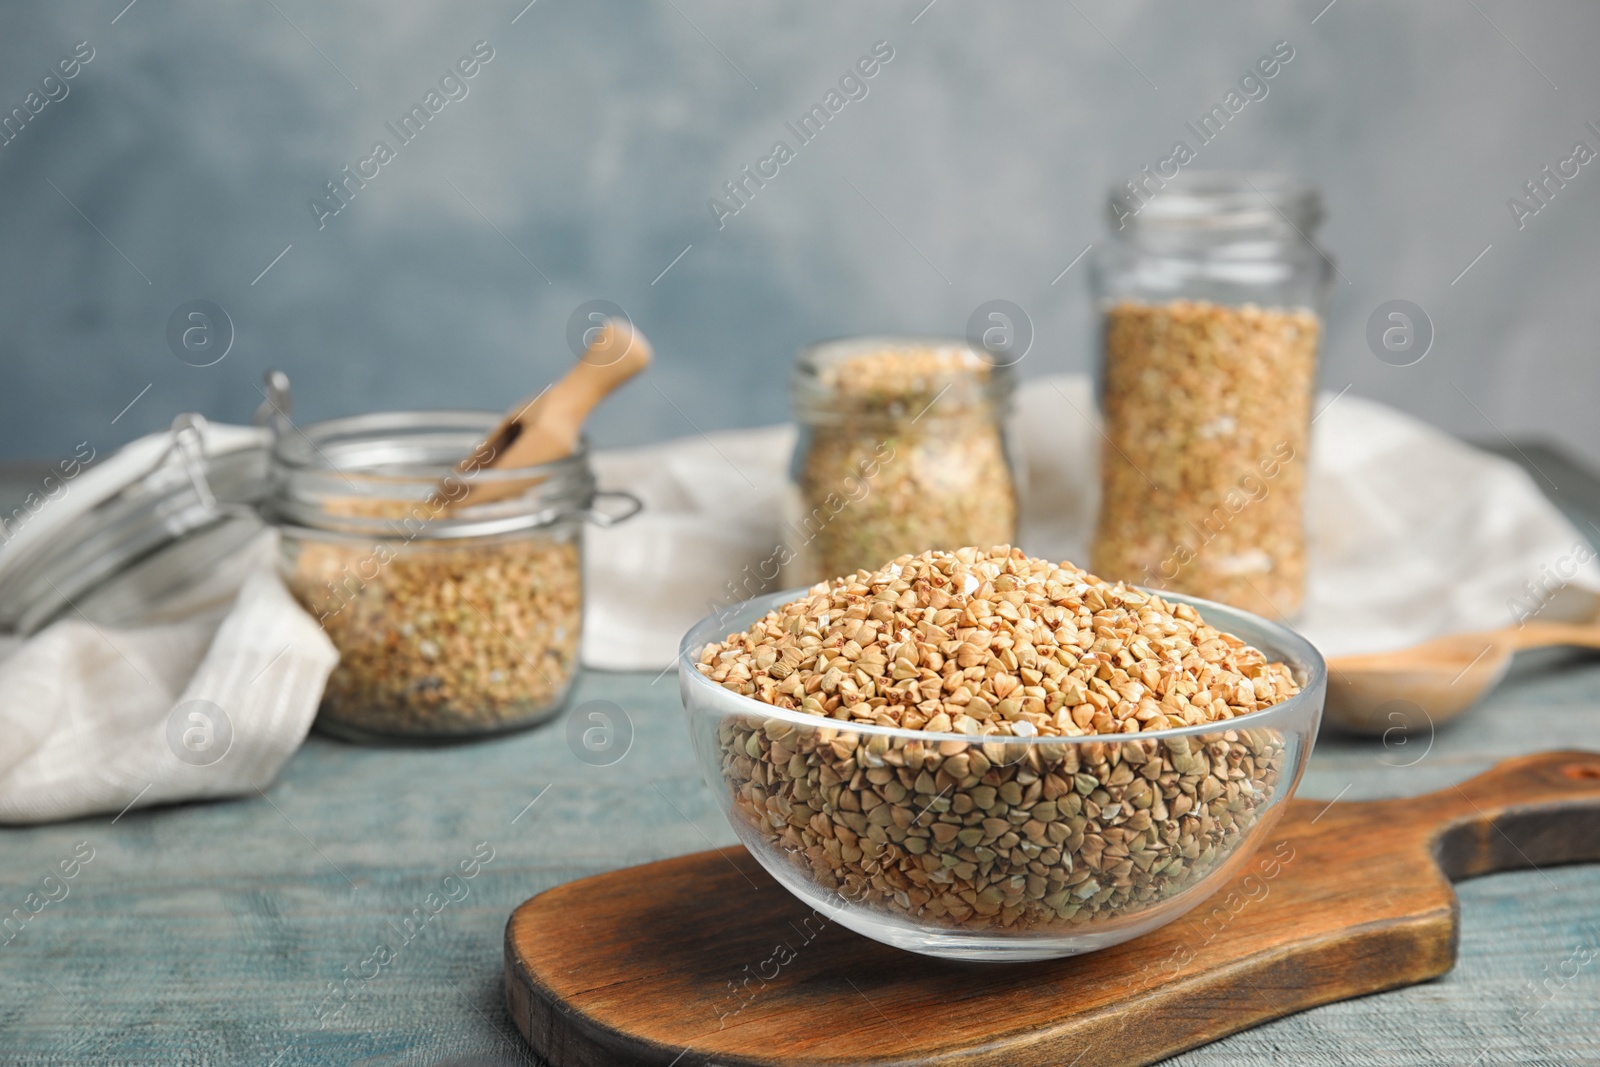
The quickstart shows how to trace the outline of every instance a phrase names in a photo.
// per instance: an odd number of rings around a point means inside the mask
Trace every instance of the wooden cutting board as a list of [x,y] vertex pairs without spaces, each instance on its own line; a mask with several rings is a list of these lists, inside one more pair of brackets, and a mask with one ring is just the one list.
[[583,879],[540,894],[517,908],[506,929],[506,987],[509,1012],[530,1044],[556,1067],[927,1064],[996,1067],[1145,1064],[1309,1007],[1432,979],[1453,967],[1458,944],[1458,905],[1450,881],[1498,871],[1600,860],[1600,753],[1556,752],[1510,760],[1459,786],[1411,799],[1341,803],[1295,800],[1268,840],[1232,882],[1192,912],[1143,937],[1097,953],[1034,964],[962,964],[922,957],[878,944],[821,918],[779,886],[741,847],[705,852]]

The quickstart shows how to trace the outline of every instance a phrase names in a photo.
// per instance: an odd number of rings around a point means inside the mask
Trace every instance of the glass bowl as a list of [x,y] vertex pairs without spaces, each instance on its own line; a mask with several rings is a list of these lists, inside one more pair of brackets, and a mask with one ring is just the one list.
[[1210,626],[1235,635],[1290,668],[1302,692],[1265,710],[1217,723],[1141,733],[1072,737],[974,737],[851,723],[780,709],[727,689],[694,668],[702,650],[806,592],[794,590],[755,599],[699,621],[679,646],[680,689],[701,771],[743,844],[779,883],[824,917],[880,942],[927,955],[974,961],[1017,961],[1077,955],[1132,939],[1178,918],[1220,889],[1269,835],[1299,781],[1318,729],[1328,681],[1324,660],[1308,641],[1283,625],[1211,601],[1162,592],[1163,600],[1191,605]]

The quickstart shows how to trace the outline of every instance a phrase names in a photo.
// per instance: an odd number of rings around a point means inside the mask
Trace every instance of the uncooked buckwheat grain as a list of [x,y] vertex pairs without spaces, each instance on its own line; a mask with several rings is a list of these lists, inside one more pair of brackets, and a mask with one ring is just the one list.
[[328,681],[318,719],[324,726],[352,728],[365,734],[430,737],[490,732],[530,722],[557,707],[576,672],[582,619],[582,587],[578,545],[570,538],[537,535],[469,545],[423,544],[389,546],[389,557],[374,557],[372,544],[307,541],[284,577],[297,598],[320,619],[341,657]]
[[1102,452],[1102,503],[1090,564],[1099,572],[1148,587],[1167,588],[1224,602],[1270,617],[1290,617],[1300,610],[1305,582],[1304,493],[1307,443],[1320,321],[1311,310],[1228,306],[1180,299],[1163,305],[1122,302],[1106,310],[1103,405],[1107,446]]
[[[760,702],[816,716],[816,727],[751,714],[721,723],[722,772],[740,813],[756,831],[790,854],[813,881],[855,902],[958,927],[1015,929],[1109,918],[1165,900],[1191,886],[1229,854],[1275,798],[1286,758],[1282,734],[1238,719],[1294,696],[1299,690],[1287,667],[1204,623],[1193,610],[1006,547],[904,555],[885,567],[825,583],[701,653],[698,669],[713,681]],[[851,726],[867,723],[948,735],[941,739],[857,733]],[[1212,734],[1140,739],[1149,730],[1223,722]],[[1017,740],[1058,736],[1062,742]]]

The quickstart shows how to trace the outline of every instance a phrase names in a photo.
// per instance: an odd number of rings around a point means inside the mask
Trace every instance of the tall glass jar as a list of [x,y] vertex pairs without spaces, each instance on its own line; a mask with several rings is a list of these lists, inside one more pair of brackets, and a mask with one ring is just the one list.
[[798,558],[788,575],[806,583],[879,567],[900,555],[934,549],[1010,544],[1016,536],[1017,486],[1004,429],[1014,387],[1012,370],[960,339],[879,336],[839,339],[808,346],[798,354],[792,382],[794,409],[802,430],[792,469],[800,504],[785,533]]
[[552,463],[522,469],[461,468],[500,417],[478,412],[391,412],[321,422],[278,437],[271,455],[272,489],[265,509],[280,531],[282,573],[291,591],[321,622],[341,655],[329,680],[317,721],[319,729],[355,740],[446,738],[499,732],[543,722],[557,714],[578,669],[583,606],[581,536],[584,520],[616,521],[593,510],[598,493],[585,448]]
[[1317,191],[1285,175],[1194,171],[1159,187],[1148,181],[1135,196],[1120,188],[1111,197],[1112,238],[1096,252],[1092,282],[1103,323],[1098,385],[1105,433],[1101,464],[1102,501],[1091,553],[1091,568],[1104,577],[1213,599],[1269,617],[1293,618],[1302,606],[1306,571],[1304,516],[1307,448],[1321,320],[1332,264],[1310,237],[1323,216]]

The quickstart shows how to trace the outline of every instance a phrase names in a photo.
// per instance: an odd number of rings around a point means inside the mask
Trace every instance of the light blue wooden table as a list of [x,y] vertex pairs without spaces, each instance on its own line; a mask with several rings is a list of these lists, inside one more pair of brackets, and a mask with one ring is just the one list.
[[[572,701],[609,700],[626,710],[635,734],[627,755],[611,766],[593,767],[576,758],[562,721],[511,738],[445,749],[367,749],[314,737],[265,795],[0,832],[0,912],[20,906],[62,859],[93,852],[55,900],[0,946],[0,1063],[257,1065],[520,1064],[534,1062],[502,1009],[502,933],[508,914],[523,899],[562,881],[734,841],[697,774],[671,676],[589,674]],[[1600,1064],[1600,865],[1496,875],[1461,885],[1461,962],[1435,983],[1317,1009],[1185,1054],[1180,1064]],[[1524,660],[1498,692],[1451,727],[1402,745],[1323,738],[1300,791],[1306,797],[1355,799],[1414,794],[1455,783],[1506,757],[1560,746],[1600,749],[1600,659],[1549,654]],[[446,885],[445,877],[493,849],[475,877]],[[384,967],[367,963],[379,941],[404,945]],[[443,887],[453,897],[432,916],[425,901]]]

